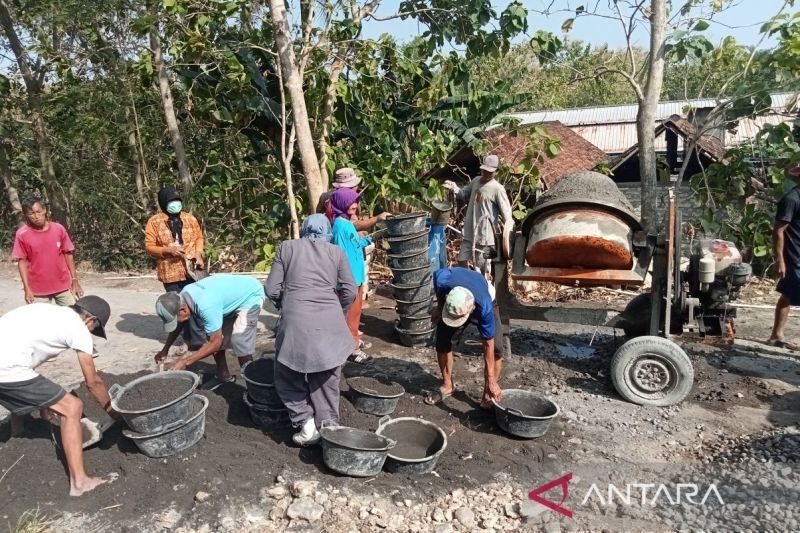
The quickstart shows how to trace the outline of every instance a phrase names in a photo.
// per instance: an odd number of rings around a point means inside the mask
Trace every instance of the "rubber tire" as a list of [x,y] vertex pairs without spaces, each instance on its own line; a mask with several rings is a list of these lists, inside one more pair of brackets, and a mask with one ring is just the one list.
[[[682,348],[670,340],[655,336],[642,336],[627,341],[616,352],[611,362],[611,378],[615,389],[624,399],[638,405],[663,406],[670,406],[683,401],[690,392],[694,381],[694,369],[691,361]],[[642,390],[641,394],[634,385],[630,382],[628,374],[630,366],[646,354],[651,354],[669,365],[674,373],[675,383],[667,393],[660,397],[656,393],[649,396]]]

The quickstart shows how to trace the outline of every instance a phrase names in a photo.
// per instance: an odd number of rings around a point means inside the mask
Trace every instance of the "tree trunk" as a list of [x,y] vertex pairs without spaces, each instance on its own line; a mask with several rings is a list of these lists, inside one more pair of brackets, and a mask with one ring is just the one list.
[[328,179],[327,168],[327,156],[328,138],[335,110],[335,106],[338,94],[337,93],[339,77],[345,66],[345,62],[343,57],[336,55],[332,63],[325,95],[322,120],[322,125],[319,142],[319,162],[320,172],[327,184]]
[[652,0],[650,18],[651,32],[647,79],[642,100],[640,101],[637,116],[637,132],[639,147],[639,161],[641,185],[641,223],[648,232],[656,232],[661,222],[657,209],[657,170],[655,146],[655,131],[657,116],[657,108],[663,83],[664,70],[667,16],[666,0]]
[[9,202],[14,213],[22,213],[22,208],[17,189],[13,185],[13,178],[7,155],[7,148],[5,143],[0,142],[0,176],[2,176],[3,183]]
[[309,122],[306,104],[304,97],[303,85],[294,51],[287,18],[284,0],[269,0],[271,17],[277,46],[284,86],[290,97],[293,116],[293,123],[296,130],[297,147],[307,185],[308,205],[308,211],[313,212],[320,197],[327,188],[328,182],[320,173],[320,167]]
[[182,184],[184,194],[188,195],[192,188],[193,184],[188,165],[181,133],[178,124],[173,103],[173,99],[166,67],[163,57],[160,39],[158,35],[158,4],[154,2],[151,5],[151,12],[154,22],[149,35],[151,47],[167,128],[176,159],[179,177]]
[[137,192],[137,196],[144,210],[147,206],[147,199],[144,178],[144,170],[139,153],[135,123],[133,125],[133,111],[129,106],[125,106],[125,115],[128,126],[127,145],[127,155],[133,165],[133,177]]
[[54,217],[69,227],[70,222],[64,199],[55,173],[47,130],[42,110],[41,89],[41,84],[32,70],[26,53],[21,43],[14,27],[13,22],[6,0],[0,0],[0,21],[18,65],[26,88],[27,101],[31,112],[33,136],[37,144],[41,167],[41,175],[51,212]]

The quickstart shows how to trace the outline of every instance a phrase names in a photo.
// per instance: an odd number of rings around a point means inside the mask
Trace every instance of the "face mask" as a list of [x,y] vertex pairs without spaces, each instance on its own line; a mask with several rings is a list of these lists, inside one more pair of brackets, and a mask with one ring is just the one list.
[[179,200],[173,200],[168,203],[166,207],[166,212],[170,214],[177,214],[181,212],[182,208],[182,202]]

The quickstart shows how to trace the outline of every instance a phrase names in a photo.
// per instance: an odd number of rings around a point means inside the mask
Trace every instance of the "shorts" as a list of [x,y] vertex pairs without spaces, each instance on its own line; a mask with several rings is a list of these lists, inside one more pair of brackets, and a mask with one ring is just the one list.
[[71,306],[77,304],[77,299],[70,289],[57,293],[49,295],[37,296],[35,297],[37,302],[44,303],[53,303],[60,306]]
[[226,316],[223,321],[222,332],[224,336],[222,350],[232,349],[235,356],[240,357],[252,356],[255,352],[258,320],[260,312],[260,307],[253,307],[251,308],[244,308],[237,311]]
[[787,270],[785,277],[780,279],[776,287],[777,292],[778,292],[787,298],[791,306],[800,306],[800,267],[796,266],[795,267]]
[[[456,328],[446,325],[441,319],[437,326],[436,332],[435,347],[437,353],[444,353],[452,351],[452,342],[456,332],[465,330],[468,325],[474,322],[470,320],[460,327]],[[493,309],[495,324],[495,333],[494,337],[495,357],[502,358],[504,354],[502,327],[499,314],[499,308],[495,302]]]
[[60,401],[66,394],[65,389],[59,385],[42,376],[37,376],[29,380],[17,382],[0,383],[0,404],[7,409],[14,415],[22,416],[38,409],[51,407]]

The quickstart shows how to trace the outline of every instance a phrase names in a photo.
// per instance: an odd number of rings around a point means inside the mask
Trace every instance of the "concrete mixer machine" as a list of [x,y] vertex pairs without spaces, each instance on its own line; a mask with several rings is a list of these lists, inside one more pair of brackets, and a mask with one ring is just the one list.
[[[706,339],[732,343],[736,308],[731,304],[752,272],[733,243],[707,237],[684,244],[689,260],[682,269],[681,222],[672,190],[667,197],[664,230],[652,236],[644,231],[629,202],[609,177],[595,172],[579,172],[566,175],[540,197],[516,234],[503,236],[503,251],[493,263],[493,276],[504,329],[512,318],[622,328],[630,339],[617,349],[611,364],[612,381],[619,394],[633,403],[665,406],[681,402],[691,390],[694,374],[692,364],[685,352],[674,342],[679,335],[690,334]],[[508,279],[554,282],[571,286],[643,286],[648,274],[651,278],[650,290],[634,297],[622,312],[583,305],[526,305],[518,301],[508,289]],[[508,258],[512,261],[510,274],[507,270]]]

